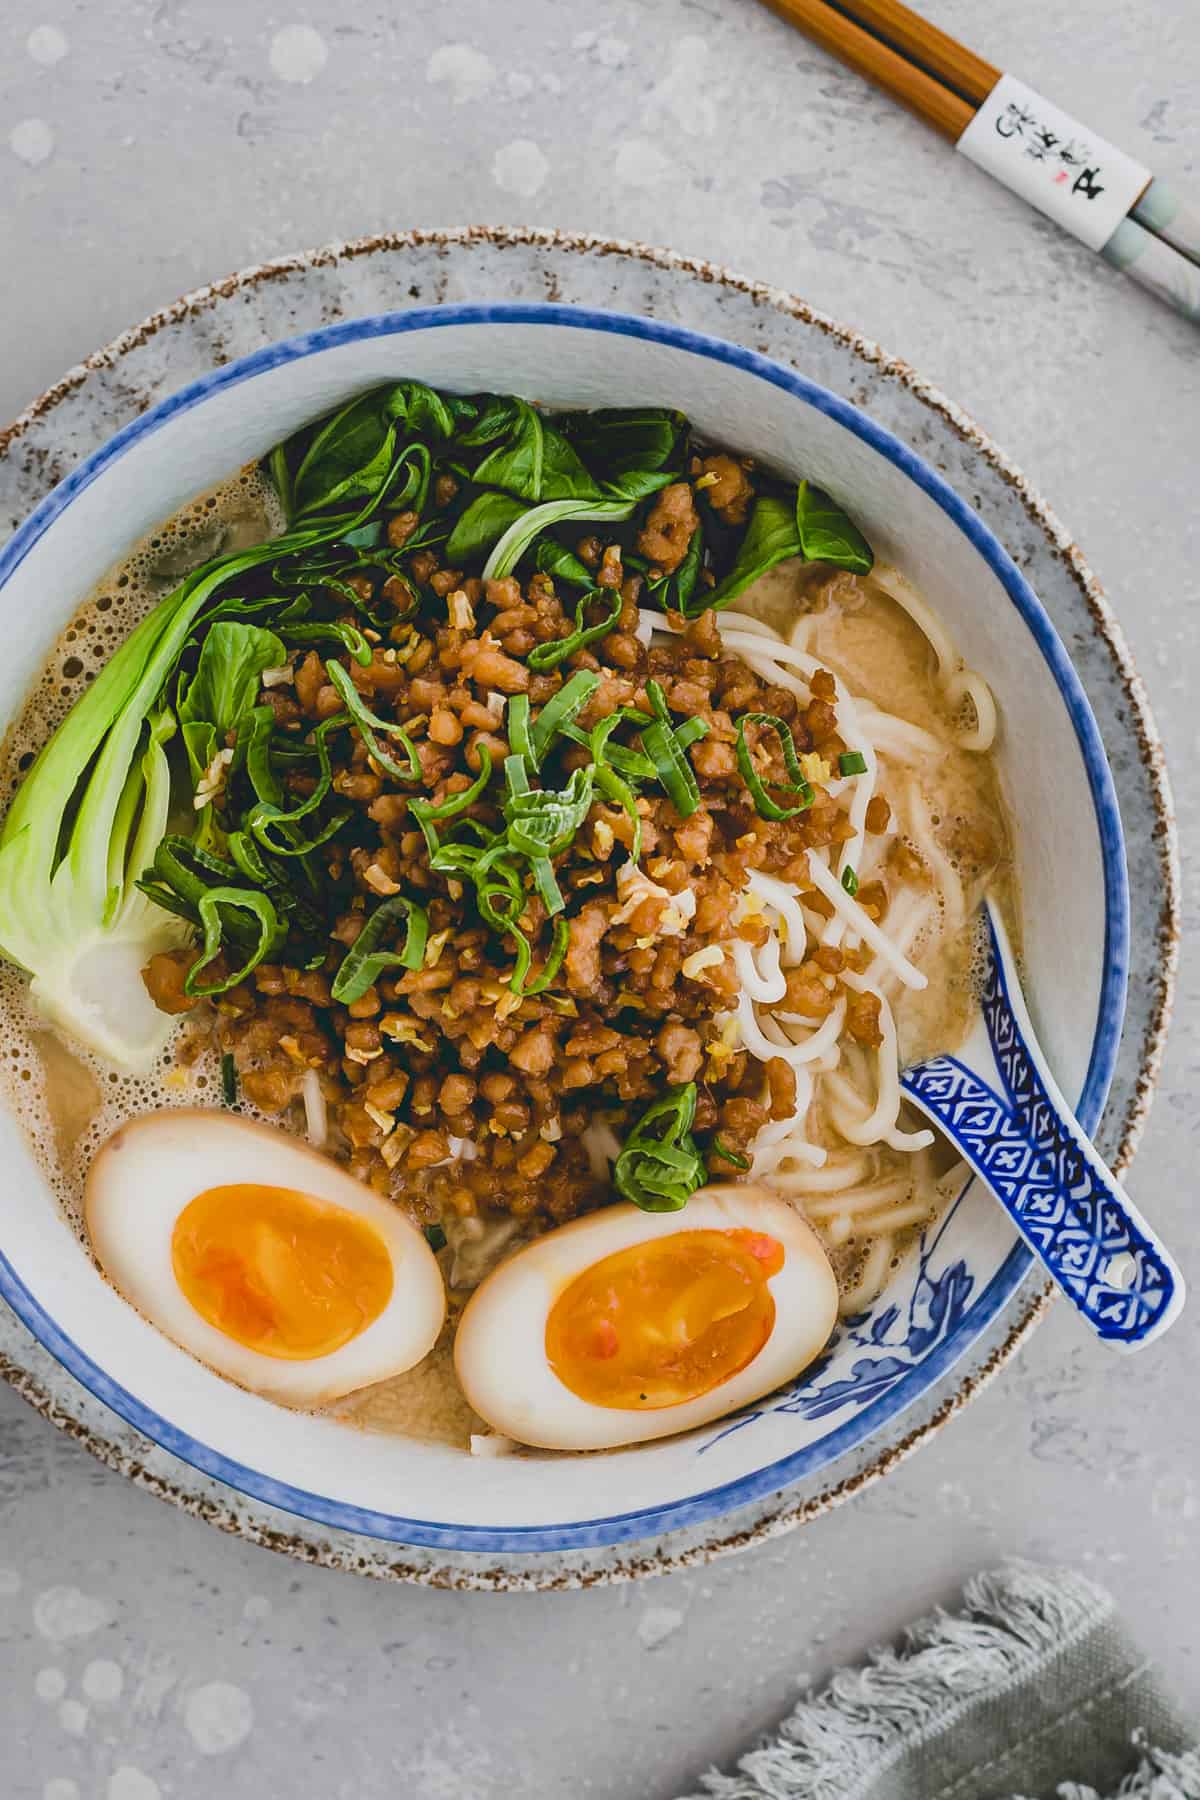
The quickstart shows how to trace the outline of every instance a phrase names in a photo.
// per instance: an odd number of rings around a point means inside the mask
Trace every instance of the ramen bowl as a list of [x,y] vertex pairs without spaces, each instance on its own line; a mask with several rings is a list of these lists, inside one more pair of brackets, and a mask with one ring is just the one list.
[[[644,318],[544,304],[443,306],[355,319],[276,344],[213,371],[146,412],[79,465],[32,514],[0,555],[0,594],[8,650],[0,676],[0,716],[11,717],[75,607],[106,569],[161,520],[303,423],[363,389],[403,375],[446,389],[518,391],[552,407],[645,404],[682,408],[701,433],[814,483],[849,508],[880,555],[909,575],[949,626],[965,659],[991,682],[1003,722],[997,756],[1012,819],[1029,1004],[1049,1065],[1088,1129],[1097,1123],[1116,1058],[1124,1010],[1129,917],[1120,822],[1108,763],[1080,681],[1040,602],[1002,545],[940,474],[858,409],[788,368],[737,345]],[[447,1446],[356,1431],[329,1418],[284,1410],[226,1383],[156,1332],[105,1283],[64,1219],[14,1116],[0,1115],[0,1151],[9,1174],[0,1203],[0,1291],[36,1337],[83,1385],[147,1437],[211,1477],[317,1526],[444,1552],[513,1558],[596,1549],[700,1525],[815,1474],[895,1421],[989,1330],[1029,1270],[1031,1257],[987,1194],[969,1185],[905,1257],[870,1308],[841,1325],[823,1357],[786,1390],[692,1434],[599,1456],[549,1455],[473,1458]]]

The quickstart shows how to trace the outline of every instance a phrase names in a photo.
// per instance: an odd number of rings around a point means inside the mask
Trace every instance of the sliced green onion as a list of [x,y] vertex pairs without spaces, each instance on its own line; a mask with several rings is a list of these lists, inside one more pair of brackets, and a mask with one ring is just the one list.
[[652,717],[634,708],[624,707],[609,715],[588,734],[572,723],[561,728],[562,734],[591,751],[595,761],[601,758],[629,781],[656,780],[657,771],[649,756],[624,746],[610,743],[611,734],[625,722],[640,729],[652,723]]
[[867,772],[867,760],[861,751],[848,751],[840,754],[838,760],[839,772],[842,777],[848,777],[860,775]]
[[[386,898],[370,916],[336,972],[331,989],[333,1000],[349,1005],[363,996],[379,976],[391,968],[402,967],[411,971],[421,969],[427,939],[428,921],[425,910],[402,894]],[[407,927],[400,951],[376,948],[385,930],[404,919]]]
[[[760,817],[776,822],[791,818],[808,809],[813,803],[814,793],[802,770],[789,726],[779,717],[763,712],[749,712],[739,717],[735,750],[740,773],[753,798],[756,810]],[[784,784],[771,782],[771,786],[780,787],[797,795],[798,803],[792,807],[781,806],[767,794],[765,784],[753,765],[745,737],[745,727],[752,723],[774,732],[778,738],[790,781]]]
[[244,748],[245,767],[256,796],[262,801],[278,805],[283,797],[282,786],[271,765],[271,739],[275,726],[275,714],[270,706],[257,706],[249,712],[244,739],[239,725],[238,748]]
[[436,804],[422,799],[415,799],[409,802],[410,813],[415,817],[424,835],[432,857],[439,851],[440,845],[434,824],[464,812],[480,798],[490,779],[493,765],[488,745],[480,743],[479,747],[480,771],[469,787]]
[[[379,766],[399,781],[421,780],[421,764],[414,745],[401,725],[381,720],[365,705],[346,669],[335,660],[325,662],[326,674],[340,696],[371,756]],[[396,762],[379,742],[378,733],[382,733],[398,741],[408,757],[407,768]]]
[[639,862],[642,848],[642,824],[634,792],[617,772],[605,764],[597,762],[595,766],[595,783],[601,792],[621,806],[630,820],[633,828],[632,841],[629,852],[629,860],[635,864]]
[[[323,721],[313,733],[308,747],[316,751],[321,772],[312,793],[289,810],[261,799],[247,814],[245,823],[249,832],[264,847],[278,856],[293,857],[306,855],[332,837],[352,815],[352,808],[341,809],[314,835],[306,839],[297,837],[295,830],[296,823],[317,810],[332,789],[332,773],[327,739],[331,733],[349,723],[348,714],[337,714]],[[282,831],[282,841],[272,834]]]
[[[569,656],[609,633],[613,628],[620,614],[623,602],[619,590],[607,590],[598,588],[580,597],[575,609],[575,629],[567,637],[540,644],[530,651],[526,660],[530,669],[538,673],[551,671]],[[610,601],[608,613],[600,623],[586,628],[583,623],[585,612],[591,602],[606,595]]]
[[551,949],[544,966],[538,976],[518,991],[525,995],[534,995],[542,993],[556,977],[564,961],[569,942],[569,926],[566,920],[559,918],[555,922]]
[[711,728],[708,722],[698,717],[692,717],[685,720],[675,728],[676,741],[681,749],[686,749],[693,743],[701,740],[708,736]]
[[530,792],[524,757],[517,755],[510,755],[505,759],[504,768],[505,783],[511,798]]
[[699,787],[694,773],[679,743],[660,683],[652,680],[645,685],[655,716],[653,721],[642,729],[642,744],[655,766],[656,773],[681,818],[686,818],[696,811],[700,803]]
[[627,1137],[614,1166],[614,1183],[621,1194],[644,1211],[667,1212],[680,1210],[694,1191],[705,1184],[707,1173],[704,1160],[690,1133],[696,1110],[697,1090],[694,1082],[672,1090],[645,1113]]
[[841,884],[844,890],[852,897],[857,895],[859,888],[859,882],[856,872],[852,866],[847,865],[841,875]]
[[236,1104],[238,1097],[238,1079],[234,1056],[227,1052],[221,1056],[221,1080],[223,1100],[226,1105],[231,1107]]
[[253,840],[246,831],[239,830],[229,833],[227,843],[231,858],[245,877],[260,886],[268,886],[272,878],[269,870]]
[[529,858],[554,855],[565,849],[585,819],[593,801],[594,766],[574,769],[564,790],[511,790],[504,804],[509,846],[519,854]]
[[424,1235],[430,1247],[435,1253],[445,1247],[447,1240],[445,1232],[440,1224],[430,1224],[423,1228]]
[[578,715],[600,685],[600,677],[592,671],[577,671],[541,709],[532,727],[531,740],[535,766],[539,766],[556,735]]
[[535,887],[545,906],[550,917],[561,914],[565,906],[565,901],[556,879],[552,862],[548,856],[540,856],[529,859]]
[[281,632],[285,642],[301,644],[328,641],[339,641],[360,666],[369,666],[374,658],[372,648],[359,627],[348,622],[335,621],[322,623],[307,623],[283,626]]
[[532,948],[526,933],[516,925],[514,920],[503,927],[505,934],[513,939],[515,960],[513,970],[508,984],[511,992],[518,995],[524,995],[524,983],[532,966]]
[[720,1137],[715,1137],[712,1142],[711,1149],[711,1154],[719,1157],[744,1173],[750,1169],[751,1163],[749,1158],[727,1146]]
[[155,850],[152,866],[154,875],[181,898],[197,908],[202,896],[214,886],[236,883],[239,877],[239,869],[234,864],[207,852],[185,838],[172,834],[161,839]]
[[513,753],[536,767],[537,763],[532,744],[530,702],[527,694],[514,694],[507,700],[506,715],[506,728],[510,748]]
[[[197,906],[203,938],[201,953],[189,970],[184,982],[184,992],[197,998],[214,996],[227,991],[245,979],[265,958],[279,939],[280,921],[270,898],[259,890],[227,886],[208,888],[200,897]],[[227,927],[220,910],[222,906],[250,915],[259,927],[257,941],[243,965],[223,978],[207,983],[198,980],[202,970],[210,964],[220,949]]]

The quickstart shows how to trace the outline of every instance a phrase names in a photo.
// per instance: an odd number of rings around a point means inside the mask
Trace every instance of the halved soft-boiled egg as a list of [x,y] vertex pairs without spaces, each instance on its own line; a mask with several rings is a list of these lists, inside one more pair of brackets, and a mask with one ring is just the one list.
[[679,1213],[654,1214],[620,1203],[557,1228],[518,1251],[493,1271],[471,1297],[460,1322],[455,1344],[456,1373],[471,1405],[496,1431],[526,1444],[568,1450],[611,1448],[683,1431],[731,1412],[791,1379],[821,1351],[837,1316],[837,1281],[818,1239],[795,1207],[761,1188],[727,1185],[700,1190]]
[[398,1209],[330,1161],[276,1129],[215,1112],[166,1109],[123,1124],[103,1145],[88,1172],[84,1218],[95,1254],[111,1282],[153,1325],[212,1369],[268,1399],[299,1408],[318,1405],[412,1367],[430,1351],[445,1321],[446,1297],[441,1272],[424,1236]]

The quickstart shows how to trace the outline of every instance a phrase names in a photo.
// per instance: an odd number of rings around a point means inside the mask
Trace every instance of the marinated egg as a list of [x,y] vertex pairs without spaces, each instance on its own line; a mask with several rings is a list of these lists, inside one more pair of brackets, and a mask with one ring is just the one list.
[[651,1214],[627,1204],[614,1205],[555,1229],[516,1252],[485,1279],[463,1312],[455,1344],[455,1369],[471,1406],[494,1430],[529,1445],[566,1450],[611,1448],[684,1431],[733,1411],[791,1379],[823,1349],[837,1317],[837,1283],[824,1250],[805,1220],[788,1202],[759,1188],[728,1185],[700,1190],[679,1213]]
[[315,1406],[413,1367],[432,1348],[444,1321],[447,1301],[439,1267],[423,1235],[399,1210],[321,1155],[272,1128],[216,1112],[169,1110],[143,1116],[119,1128],[100,1149],[87,1176],[84,1218],[96,1257],[110,1281],[152,1324],[215,1371],[264,1397],[295,1407]]

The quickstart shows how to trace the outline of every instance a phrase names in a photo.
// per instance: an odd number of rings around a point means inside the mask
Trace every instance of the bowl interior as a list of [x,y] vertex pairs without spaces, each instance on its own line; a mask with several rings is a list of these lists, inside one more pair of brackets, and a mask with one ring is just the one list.
[[[665,404],[684,409],[705,433],[825,488],[850,507],[879,552],[911,577],[948,622],[965,657],[991,680],[1004,722],[997,756],[1014,819],[1024,930],[1026,984],[1036,1027],[1055,1075],[1089,1127],[1097,1120],[1115,1055],[1123,1008],[1127,910],[1117,805],[1088,705],[1051,625],[1006,553],[934,471],[842,400],[748,351],[651,322],[563,307],[451,307],[356,321],[267,349],[192,385],[118,435],[52,493],[0,555],[0,594],[9,653],[0,672],[0,717],[10,717],[68,617],[101,574],[155,524],[309,418],[377,381],[403,376],[466,392],[489,387],[521,392],[549,405]],[[148,1326],[101,1280],[64,1222],[13,1117],[0,1114],[0,1151],[13,1173],[0,1198],[0,1289],[32,1330],[93,1392],[181,1458],[272,1503],[335,1526],[410,1543],[500,1551],[604,1544],[702,1520],[820,1469],[918,1397],[984,1329],[1029,1267],[1029,1257],[989,1197],[970,1187],[897,1272],[865,1318],[843,1330],[828,1357],[796,1386],[736,1420],[681,1438],[602,1456],[472,1460],[440,1447],[366,1434],[273,1407],[220,1381]]]

